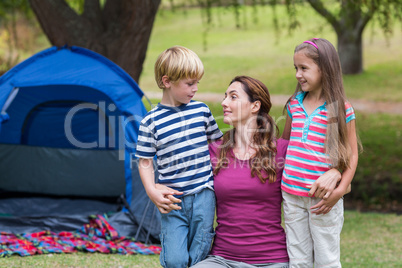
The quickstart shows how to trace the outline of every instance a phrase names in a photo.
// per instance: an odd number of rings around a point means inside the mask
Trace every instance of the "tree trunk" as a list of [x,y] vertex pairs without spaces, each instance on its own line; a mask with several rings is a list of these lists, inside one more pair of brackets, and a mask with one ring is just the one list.
[[87,48],[105,56],[120,66],[127,72],[138,82],[141,74],[152,29],[156,13],[161,0],[107,0],[102,9],[98,0],[85,0],[84,7],[84,12],[80,15],[70,8],[64,0],[29,0],[32,8],[44,32],[47,36],[51,44],[57,46],[72,45]]
[[312,7],[331,24],[337,34],[338,42],[338,53],[340,60],[343,74],[358,74],[363,71],[362,40],[362,34],[365,27],[373,15],[376,9],[376,6],[369,8],[365,13],[362,9],[358,1],[347,1],[345,0],[341,1],[341,10],[336,14],[331,13],[324,5],[324,1],[320,0],[307,0]]
[[362,34],[357,33],[352,29],[345,29],[341,32],[337,33],[338,41],[338,52],[340,59],[343,74],[360,74],[363,70],[363,66],[362,43]]

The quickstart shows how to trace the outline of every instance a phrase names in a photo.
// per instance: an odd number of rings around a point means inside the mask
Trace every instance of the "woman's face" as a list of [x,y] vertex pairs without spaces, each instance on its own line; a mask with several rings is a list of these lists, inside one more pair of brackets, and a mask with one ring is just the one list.
[[246,125],[248,120],[250,119],[253,114],[253,103],[249,101],[248,96],[244,90],[242,84],[239,82],[233,82],[228,88],[225,93],[225,97],[221,104],[223,108],[224,123],[231,125],[235,127],[239,125]]

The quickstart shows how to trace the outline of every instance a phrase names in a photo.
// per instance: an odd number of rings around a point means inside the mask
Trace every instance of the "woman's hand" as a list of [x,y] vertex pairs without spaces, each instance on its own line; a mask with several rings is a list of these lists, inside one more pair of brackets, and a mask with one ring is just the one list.
[[336,169],[332,168],[334,169],[329,170],[319,177],[312,185],[306,187],[310,188],[309,195],[311,198],[312,196],[316,197],[324,199],[324,200],[329,198],[329,197],[336,187],[337,184],[341,179],[342,174]]
[[315,205],[310,208],[313,211],[311,212],[318,215],[323,214],[325,214],[324,215],[328,213],[332,210],[332,208],[339,200],[339,199],[343,197],[344,193],[340,192],[342,191],[338,189],[335,189],[332,193],[327,199],[323,199]]

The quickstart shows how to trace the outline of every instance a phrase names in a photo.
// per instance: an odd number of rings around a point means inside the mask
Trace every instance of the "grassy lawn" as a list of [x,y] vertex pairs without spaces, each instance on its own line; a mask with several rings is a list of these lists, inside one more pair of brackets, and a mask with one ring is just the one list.
[[[345,211],[345,221],[341,237],[341,259],[343,267],[348,268],[357,268],[402,267],[402,262],[400,255],[402,248],[400,241],[402,237],[402,217],[394,214],[362,213],[351,211]],[[15,256],[8,258],[4,258],[0,260],[0,267],[47,267],[51,268],[64,267],[106,267],[141,267],[148,268],[159,267],[159,256],[130,255],[113,255],[94,253],[76,253],[74,254],[60,254],[40,255],[29,257],[23,257]]]

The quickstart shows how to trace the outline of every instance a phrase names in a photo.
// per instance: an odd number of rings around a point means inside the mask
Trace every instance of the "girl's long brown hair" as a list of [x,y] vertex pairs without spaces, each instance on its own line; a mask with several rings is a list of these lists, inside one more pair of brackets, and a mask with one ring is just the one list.
[[[257,117],[256,115],[257,128],[254,133],[252,142],[256,147],[256,153],[251,157],[249,161],[252,177],[258,177],[263,184],[268,180],[270,184],[276,181],[275,156],[277,151],[276,148],[276,135],[278,132],[278,128],[275,122],[269,113],[272,106],[268,89],[263,83],[256,79],[246,76],[237,76],[231,81],[229,85],[235,82],[241,83],[243,89],[248,96],[250,102],[260,101],[261,105]],[[227,167],[229,159],[234,159],[233,150],[235,143],[235,135],[236,129],[234,128],[224,134],[220,152],[216,166],[214,170],[214,175],[218,174],[221,168]]]
[[[320,38],[314,39],[307,40],[317,45],[318,49],[309,43],[302,43],[296,47],[294,53],[298,52],[303,53],[317,64],[321,71],[322,87],[322,97],[325,99],[328,112],[328,120],[325,144],[325,153],[328,155],[331,166],[343,170],[350,166],[351,149],[349,144],[346,120],[346,111],[345,107],[346,99],[343,83],[341,66],[338,54],[334,46],[328,40]],[[301,91],[301,87],[298,82],[295,92],[289,100],[286,105],[295,97],[297,93]]]

